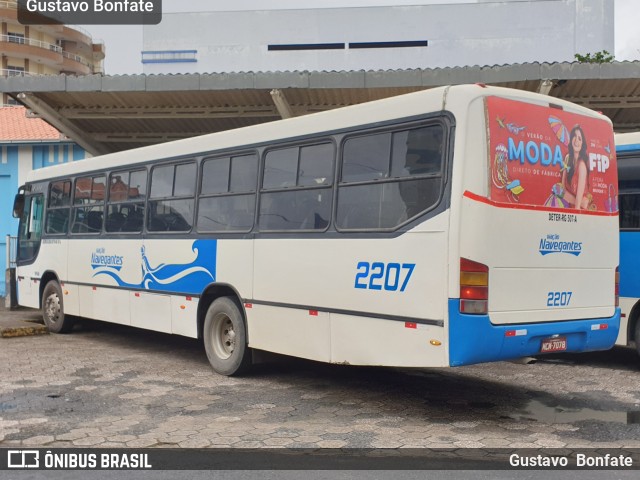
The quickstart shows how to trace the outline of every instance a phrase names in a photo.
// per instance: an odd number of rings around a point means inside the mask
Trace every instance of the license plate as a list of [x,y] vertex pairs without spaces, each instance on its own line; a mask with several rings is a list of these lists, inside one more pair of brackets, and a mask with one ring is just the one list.
[[565,337],[555,337],[553,338],[548,338],[542,340],[540,352],[543,353],[557,352],[562,351],[566,351],[567,347],[567,341]]

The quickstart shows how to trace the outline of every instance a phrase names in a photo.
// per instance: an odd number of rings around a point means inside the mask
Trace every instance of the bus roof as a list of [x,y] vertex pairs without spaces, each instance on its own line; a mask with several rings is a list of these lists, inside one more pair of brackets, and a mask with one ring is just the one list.
[[553,104],[582,115],[597,117],[611,123],[607,117],[587,108],[556,98],[520,90],[476,84],[440,87],[312,114],[226,131],[108,154],[78,162],[66,163],[31,171],[26,179],[28,183],[100,170],[123,168],[156,160],[200,155],[244,146],[257,145],[282,140],[299,138],[315,133],[337,131],[360,125],[368,125],[447,110],[455,114],[464,114],[469,103],[478,98],[495,95],[545,105]]
[[640,132],[630,132],[628,133],[619,133],[615,135],[616,150],[618,153],[623,152],[633,151],[640,150]]

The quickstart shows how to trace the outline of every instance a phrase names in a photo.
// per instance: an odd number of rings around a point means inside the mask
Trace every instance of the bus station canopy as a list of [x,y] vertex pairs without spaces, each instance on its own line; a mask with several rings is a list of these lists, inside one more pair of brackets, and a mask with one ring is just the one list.
[[41,117],[92,154],[107,153],[266,122],[288,117],[302,115],[445,85],[479,83],[543,93],[600,111],[611,119],[617,132],[640,130],[640,61],[597,64],[569,63],[533,63],[506,65],[382,71],[262,72],[160,75],[80,76],[32,76],[0,78],[0,92],[7,93],[28,107],[30,115]]

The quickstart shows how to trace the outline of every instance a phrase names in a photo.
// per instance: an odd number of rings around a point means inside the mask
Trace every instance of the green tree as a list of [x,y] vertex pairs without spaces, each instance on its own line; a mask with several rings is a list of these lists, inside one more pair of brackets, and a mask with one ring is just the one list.
[[588,63],[595,64],[610,63],[614,61],[614,56],[604,49],[603,51],[597,52],[593,54],[587,52],[585,55],[577,54],[574,55],[577,61],[581,63]]

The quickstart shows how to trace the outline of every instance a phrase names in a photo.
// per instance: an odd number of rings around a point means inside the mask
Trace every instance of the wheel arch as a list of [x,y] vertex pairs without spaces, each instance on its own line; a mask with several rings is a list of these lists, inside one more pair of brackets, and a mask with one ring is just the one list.
[[[205,288],[200,297],[197,313],[197,331],[198,339],[202,340],[203,336],[204,323],[207,311],[212,303],[217,299],[221,297],[230,297],[235,300],[246,323],[247,316],[242,298],[237,289],[232,285],[225,283],[212,283]],[[248,326],[247,328],[247,344],[248,342]]]
[[62,287],[61,283],[57,274],[57,273],[51,270],[47,270],[42,274],[39,284],[39,308],[42,308],[42,297],[46,286],[50,281],[54,280]]
[[634,304],[634,305],[629,314],[629,317],[627,323],[627,343],[628,345],[631,341],[635,341],[639,340],[635,338],[636,325],[640,318],[640,300]]

